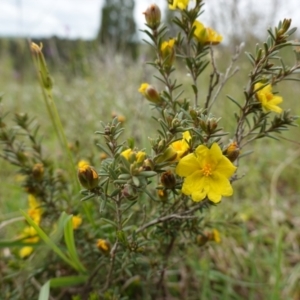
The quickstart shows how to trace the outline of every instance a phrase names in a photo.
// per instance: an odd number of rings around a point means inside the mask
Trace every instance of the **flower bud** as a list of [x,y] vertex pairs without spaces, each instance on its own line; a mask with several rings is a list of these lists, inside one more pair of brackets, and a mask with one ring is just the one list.
[[103,239],[98,239],[96,245],[99,250],[104,254],[109,254],[111,247],[110,243],[107,241]]
[[32,169],[32,174],[33,178],[39,181],[43,178],[44,172],[44,167],[42,163],[38,163],[34,165]]
[[176,183],[176,179],[172,171],[169,170],[163,173],[162,172],[161,178],[161,182],[164,187],[168,189],[173,189],[175,187]]
[[197,245],[202,246],[203,246],[207,243],[209,239],[208,238],[205,234],[199,234],[198,236],[197,234],[196,241]]
[[149,101],[153,103],[158,104],[162,101],[160,96],[157,90],[152,86],[147,83],[142,83],[138,91]]
[[43,45],[44,44],[40,43],[40,46],[32,42],[30,46],[32,54],[36,63],[39,73],[41,81],[42,84],[45,89],[50,90],[51,90],[53,85],[53,81],[49,74],[45,59],[44,60],[44,56],[42,52]]
[[175,43],[175,39],[170,39],[169,41],[165,41],[162,43],[160,48],[162,61],[164,67],[169,68],[172,66],[175,58],[175,47],[174,49]]
[[80,184],[85,188],[89,190],[91,190],[98,186],[99,177],[97,173],[94,168],[88,165],[84,165],[80,167],[79,167],[77,173]]
[[138,195],[138,194],[135,188],[129,184],[125,184],[123,189],[122,192],[122,196],[129,200],[130,200],[134,201],[133,200],[137,199]]
[[166,202],[168,198],[168,191],[163,188],[163,186],[158,186],[157,191],[157,195],[159,199],[163,202]]
[[152,30],[156,30],[159,26],[161,22],[161,13],[160,8],[155,4],[151,4],[143,14],[145,15],[146,23]]
[[162,155],[158,156],[155,160],[156,163],[159,163],[171,161],[175,160],[177,156],[177,152],[172,148],[174,147],[169,146],[164,152]]
[[146,171],[153,171],[154,169],[154,164],[152,160],[148,158],[145,160],[144,159],[143,165],[143,169]]
[[232,162],[234,162],[236,160],[240,153],[240,150],[238,146],[237,142],[233,141],[235,142],[231,142],[228,146],[223,152],[224,155]]

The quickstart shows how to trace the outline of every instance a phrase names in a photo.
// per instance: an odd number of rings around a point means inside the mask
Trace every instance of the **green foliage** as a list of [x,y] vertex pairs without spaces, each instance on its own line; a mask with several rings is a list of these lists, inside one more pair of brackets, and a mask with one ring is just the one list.
[[[273,172],[272,189],[277,186],[279,173],[299,157],[299,151],[292,152],[290,156],[281,154],[286,150],[278,142],[264,139],[263,147],[271,149],[267,161],[262,161],[262,148],[256,148],[261,138],[276,137],[294,125],[296,119],[288,109],[277,115],[265,109],[258,93],[270,84],[280,83],[298,72],[299,64],[287,67],[277,50],[298,44],[290,42],[290,23],[287,19],[270,32],[268,40],[262,47],[257,46],[256,54],[247,53],[252,66],[247,65],[249,75],[244,88],[236,95],[236,87],[221,95],[226,82],[236,73],[230,64],[224,76],[217,68],[215,51],[212,42],[199,42],[194,36],[194,21],[201,14],[202,2],[197,0],[195,9],[180,11],[174,22],[180,27],[175,44],[166,39],[167,29],[163,26],[145,30],[156,56],[149,64],[155,68],[156,84],[141,86],[140,91],[151,103],[151,122],[148,108],[137,117],[136,101],[131,109],[126,104],[128,122],[132,127],[132,138],[126,139],[129,128],[119,116],[113,116],[110,121],[87,125],[90,116],[100,103],[89,101],[87,112],[83,111],[69,132],[66,128],[75,105],[61,111],[59,101],[55,101],[55,88],[47,83],[50,76],[41,49],[33,46],[37,70],[55,141],[54,151],[47,150],[47,140],[43,139],[36,121],[25,114],[16,113],[13,125],[3,109],[0,113],[2,156],[5,161],[15,166],[22,177],[23,194],[28,195],[29,208],[22,211],[30,236],[18,228],[11,240],[0,239],[1,277],[0,286],[4,299],[34,298],[45,299],[152,299],[162,298],[195,299],[254,299],[258,297],[276,299],[290,295],[297,296],[297,267],[293,268],[293,258],[288,247],[298,239],[297,220],[287,209],[286,202],[293,203],[296,212],[299,207],[290,199],[285,199],[286,186],[268,198],[266,185],[261,184]],[[181,189],[185,181],[177,171],[177,166],[201,146],[211,150],[217,144],[222,151],[219,156],[238,165],[238,172],[229,178],[235,193],[215,208],[217,201],[208,192],[202,201],[195,202]],[[78,177],[84,176],[85,188],[79,192],[74,177],[77,161]],[[80,110],[84,110],[85,93],[78,88]],[[24,246],[32,247],[30,254],[20,257],[20,250],[24,250]],[[175,53],[186,69],[175,68]],[[114,89],[109,89],[105,104],[110,105]],[[98,125],[93,144],[87,137],[89,131],[94,132]],[[75,131],[78,141],[71,145],[67,142]],[[104,112],[102,118],[107,119],[108,109],[101,98]],[[284,255],[289,258],[290,278],[285,265]],[[10,227],[9,218],[0,224],[1,228]],[[258,153],[243,159],[254,148]],[[18,289],[13,288],[18,281],[25,281]],[[240,180],[244,172],[244,167],[249,169],[247,176]],[[220,246],[212,242],[219,242],[219,231],[223,242]],[[232,102],[224,104],[226,93]],[[128,95],[132,103],[131,93],[137,92],[135,86]],[[238,49],[232,64],[242,50]],[[190,76],[182,79],[187,69]],[[226,110],[226,105],[231,105],[230,114]],[[43,127],[42,136],[49,136]],[[286,173],[287,181],[294,176]],[[82,134],[78,134],[77,128],[82,128]],[[259,89],[254,85],[263,82]],[[282,202],[276,202],[276,195]]]

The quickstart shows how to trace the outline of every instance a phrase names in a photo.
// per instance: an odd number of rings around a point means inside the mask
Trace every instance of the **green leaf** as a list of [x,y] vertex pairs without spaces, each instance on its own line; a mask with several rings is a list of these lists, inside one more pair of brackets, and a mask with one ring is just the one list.
[[116,228],[117,228],[117,224],[114,222],[110,220],[105,218],[101,218],[101,220],[105,221],[104,222],[109,224]]
[[152,177],[158,174],[154,171],[143,171],[139,173],[139,175],[147,178],[150,177]]
[[74,234],[72,222],[72,216],[71,214],[68,218],[67,222],[65,223],[64,232],[64,237],[67,248],[69,252],[69,254],[72,260],[76,265],[79,271],[83,273],[87,272],[86,271],[85,267],[82,264],[79,259],[76,248],[74,238]]
[[138,178],[139,177],[133,176],[132,175],[132,179],[135,186],[139,187],[140,186],[140,182]]
[[245,52],[246,55],[250,61],[253,66],[255,65],[255,59],[251,53],[247,52]]
[[228,98],[235,104],[239,107],[240,110],[242,110],[242,108],[240,104],[233,98],[229,95],[226,95],[227,97]]
[[57,225],[55,229],[51,232],[50,237],[51,239],[54,243],[58,241],[62,238],[64,232],[64,228],[66,223],[68,219],[68,215],[64,212],[62,212],[57,223]]
[[23,238],[19,239],[21,238],[17,239],[9,240],[0,240],[0,248],[13,247],[17,247],[30,246],[35,247],[39,245],[35,244],[29,243],[24,242],[24,240]]
[[49,247],[66,263],[76,270],[79,271],[77,265],[72,262],[60,249],[47,235],[23,210],[21,210],[21,214],[25,217],[26,220],[29,224],[31,226],[34,228],[39,236],[47,245]]

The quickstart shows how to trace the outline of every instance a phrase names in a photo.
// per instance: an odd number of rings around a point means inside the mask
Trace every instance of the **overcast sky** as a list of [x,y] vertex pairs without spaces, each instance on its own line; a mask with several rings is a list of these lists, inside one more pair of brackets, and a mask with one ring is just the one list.
[[[91,39],[95,37],[99,26],[100,18],[100,10],[105,0],[0,0],[0,36],[46,37],[54,35],[66,38],[78,38]],[[288,17],[293,18],[294,26],[300,27],[300,0],[237,0],[238,5],[245,15],[243,17],[246,22],[247,18],[247,10],[256,6],[258,11],[262,14],[261,20],[269,23],[262,26],[273,26],[270,22],[278,21],[281,18]],[[228,0],[207,0],[205,6],[207,11],[203,16],[202,20],[209,21],[209,16],[214,16],[213,23],[222,34],[226,35],[226,28],[230,27],[218,23],[218,18],[216,13],[219,8],[225,7]],[[135,16],[138,28],[143,28],[144,19],[142,13],[149,4],[156,3],[161,6],[165,6],[166,0],[135,0]],[[272,10],[272,5],[277,2],[278,4],[274,13]]]

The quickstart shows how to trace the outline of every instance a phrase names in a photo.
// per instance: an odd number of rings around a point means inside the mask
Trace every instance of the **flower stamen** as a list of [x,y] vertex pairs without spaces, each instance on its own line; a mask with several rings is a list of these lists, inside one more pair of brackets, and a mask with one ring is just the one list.
[[211,175],[212,175],[212,168],[210,164],[206,164],[202,169],[203,175],[207,177]]

